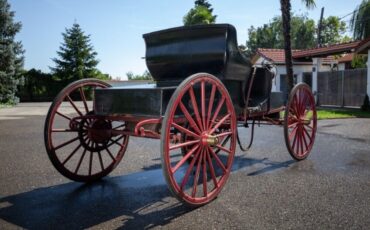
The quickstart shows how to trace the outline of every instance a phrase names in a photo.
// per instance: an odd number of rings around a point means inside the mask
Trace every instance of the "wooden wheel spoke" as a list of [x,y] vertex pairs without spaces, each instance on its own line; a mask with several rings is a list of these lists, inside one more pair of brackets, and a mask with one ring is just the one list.
[[213,165],[212,160],[210,156],[208,148],[206,148],[206,155],[208,163],[210,170],[211,176],[215,186],[215,188],[218,188],[218,184],[215,171]]
[[181,101],[179,104],[180,108],[184,114],[186,118],[189,122],[190,126],[197,132],[200,134],[201,133],[202,133],[200,129],[188,111],[185,106]]
[[295,112],[295,114],[298,118],[300,116],[298,106],[298,101],[297,96],[295,93],[292,103],[293,103],[292,108]]
[[116,144],[120,146],[121,147],[125,147],[123,145],[118,142],[119,141],[125,136],[123,135],[121,135],[121,136],[114,140],[113,138],[110,139],[111,143],[108,144],[107,147],[108,148],[112,146],[114,144]]
[[308,95],[305,94],[304,100],[302,106],[303,106],[302,111],[303,111],[302,113],[303,117],[307,117],[306,116],[308,112],[310,110],[306,108],[308,108],[307,103],[309,102],[309,98]]
[[73,101],[70,97],[71,96],[67,95],[67,100],[69,101],[72,106],[80,116],[84,116],[83,115],[79,109],[77,107]]
[[216,137],[220,138],[223,137],[232,135],[232,132],[230,131],[226,132],[224,132],[216,135]]
[[297,127],[297,126],[299,122],[292,122],[294,123],[289,123],[288,128]]
[[306,127],[310,129],[311,130],[313,130],[313,126],[312,128],[309,124],[304,124],[305,126]]
[[86,113],[90,112],[89,111],[87,104],[86,98],[84,92],[83,93],[83,88],[82,85],[79,89],[81,98],[83,102],[85,109]]
[[299,131],[298,129],[295,136],[296,140],[296,144],[294,148],[293,146],[293,148],[297,154],[298,155],[300,155],[299,150],[300,144]]
[[303,130],[302,133],[302,137],[305,145],[305,149],[307,150],[309,145],[307,143],[305,132],[305,130],[303,126],[302,129]]
[[205,93],[205,81],[202,81],[201,84],[201,112],[202,124],[204,131],[207,127],[206,126],[206,111],[205,107],[206,107],[205,103],[206,98]]
[[294,135],[296,134],[298,127],[299,126],[295,126],[291,132],[290,132],[289,136],[289,140],[291,140]]
[[216,161],[217,165],[221,168],[224,173],[226,173],[227,170],[226,169],[224,165],[215,152],[208,146],[208,150],[209,150],[213,157]]
[[227,119],[232,115],[230,114],[228,114],[224,116],[221,120],[217,122],[215,126],[213,127],[209,133],[209,134],[213,134],[217,128],[219,128],[226,120]]
[[92,170],[93,155],[93,152],[90,151],[90,155],[89,168],[89,176],[91,176]]
[[113,128],[113,130],[118,130],[118,129],[126,126],[126,124],[121,124],[123,125],[120,125],[116,127]]
[[193,181],[192,197],[195,197],[197,191],[197,187],[199,179],[201,165],[203,157],[204,151],[205,150],[201,150],[200,154],[198,155],[200,155],[198,159],[197,166],[195,174],[194,183]]
[[218,144],[219,145],[214,146],[217,148],[229,154],[230,153],[232,152],[228,149],[227,149],[224,147]]
[[311,134],[310,136],[308,132],[303,126],[303,130],[305,134],[306,134],[309,139],[310,142],[312,142],[312,139]]
[[199,147],[199,145],[195,145],[189,152],[187,152],[185,156],[171,169],[172,173],[174,173],[188,160]]
[[204,197],[207,197],[207,171],[206,154],[207,154],[205,149],[203,153],[203,160],[202,164],[203,168],[202,170],[203,178],[203,193]]
[[109,156],[110,156],[114,163],[115,161],[116,163],[116,159],[113,155],[109,149],[110,148],[106,148],[106,152],[107,151]]
[[172,150],[184,147],[190,145],[196,144],[200,142],[199,138],[198,140],[194,140],[185,142],[179,144],[173,145],[169,147],[169,150]]
[[102,172],[104,170],[104,166],[102,158],[101,153],[102,152],[98,151],[98,155],[101,168]]
[[187,183],[189,179],[190,174],[193,170],[194,165],[196,161],[199,157],[200,154],[198,153],[201,151],[200,147],[197,151],[197,152],[193,158],[184,176],[182,180],[181,187],[180,185],[181,190],[184,190],[185,186]]
[[57,111],[56,110],[56,114],[57,114],[66,119],[70,121],[73,120],[71,118]]
[[303,102],[305,98],[304,96],[304,92],[301,91],[303,90],[298,90],[299,100],[298,105],[298,109],[300,113],[300,117],[301,116],[303,115],[302,111],[303,113]]
[[224,97],[226,96],[222,96],[222,98],[219,102],[217,106],[213,116],[211,120],[211,124],[209,124],[209,126],[215,122],[216,118],[217,118],[220,111],[224,103],[226,98]]
[[192,136],[196,138],[200,138],[200,136],[189,130],[179,125],[174,122],[172,122],[172,125],[177,129],[186,134],[190,136]]
[[209,129],[209,125],[211,114],[213,107],[214,100],[216,89],[216,85],[212,85],[212,88],[209,102],[208,107],[207,118],[206,123],[206,127],[207,131]]
[[79,137],[76,137],[72,139],[61,144],[54,148],[54,151],[66,146],[70,144],[79,139]]
[[294,135],[292,146],[293,151],[295,149],[295,145],[297,140],[297,130]]
[[303,143],[302,128],[300,128],[299,131],[300,144],[301,150],[301,154],[304,154]]
[[68,162],[71,157],[75,154],[82,145],[81,142],[71,153],[62,163],[63,166],[64,164],[65,166],[66,162]]
[[84,149],[83,154],[81,156],[77,166],[74,173],[77,174],[82,162],[87,151],[88,150]]
[[204,130],[201,120],[201,118],[199,112],[198,107],[194,93],[194,92],[192,85],[189,89],[189,93],[191,100],[191,101],[193,108],[197,123],[201,130]]

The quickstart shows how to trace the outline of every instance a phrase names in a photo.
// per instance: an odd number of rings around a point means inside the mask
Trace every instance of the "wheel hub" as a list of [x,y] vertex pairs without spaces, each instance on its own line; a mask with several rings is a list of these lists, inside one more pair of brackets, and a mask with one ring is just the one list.
[[88,129],[88,134],[89,139],[96,143],[103,143],[107,141],[111,138],[111,127],[110,123],[104,120],[94,120]]
[[79,125],[79,138],[82,145],[88,150],[93,152],[97,152],[102,150],[106,148],[106,146],[110,139],[112,135],[111,136],[111,131],[112,127],[111,123],[105,120],[101,119],[82,119]]
[[219,142],[219,140],[217,136],[213,135],[211,135],[206,133],[204,134],[203,134],[201,138],[202,142],[203,145],[214,146],[218,144]]

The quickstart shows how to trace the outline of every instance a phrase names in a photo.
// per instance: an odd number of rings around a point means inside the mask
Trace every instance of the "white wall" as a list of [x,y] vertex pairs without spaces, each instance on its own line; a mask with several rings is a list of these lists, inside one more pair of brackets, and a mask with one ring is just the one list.
[[339,63],[338,66],[338,70],[341,71],[341,70],[345,70],[345,63]]
[[[312,69],[313,65],[311,64],[295,64],[293,67],[293,73],[298,76],[297,77],[297,82],[302,82],[302,73],[307,72],[312,72]],[[281,91],[280,81],[281,75],[285,75],[286,73],[286,69],[285,65],[278,65],[276,66],[277,70],[277,74],[272,83],[272,90],[273,92],[277,91]],[[267,60],[262,57],[261,57],[256,61],[255,65],[260,65],[264,62],[268,62],[269,63]],[[329,65],[321,65],[320,70],[321,71],[330,71],[331,69]]]

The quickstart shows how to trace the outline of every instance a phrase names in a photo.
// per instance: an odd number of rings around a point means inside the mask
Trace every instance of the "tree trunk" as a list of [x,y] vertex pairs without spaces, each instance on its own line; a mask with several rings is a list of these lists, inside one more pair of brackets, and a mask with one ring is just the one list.
[[291,14],[290,16],[291,7],[290,0],[280,0],[282,15],[283,32],[284,36],[285,61],[286,65],[286,69],[287,75],[286,73],[287,81],[287,86],[288,92],[285,92],[288,94],[291,90],[293,87],[293,68],[292,59],[291,42],[290,29]]

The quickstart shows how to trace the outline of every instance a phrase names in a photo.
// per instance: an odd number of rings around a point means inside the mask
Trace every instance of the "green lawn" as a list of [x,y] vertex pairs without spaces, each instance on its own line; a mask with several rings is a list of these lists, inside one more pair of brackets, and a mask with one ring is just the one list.
[[0,103],[0,109],[5,108],[11,107],[14,105],[8,104],[4,104]]
[[319,119],[330,119],[349,118],[370,118],[370,112],[368,111],[366,112],[359,109],[334,109],[318,108],[317,112],[318,118]]

